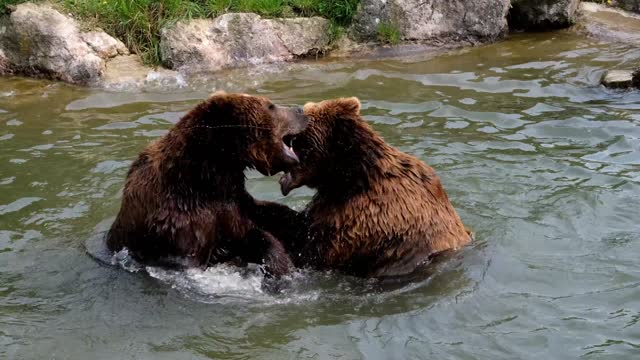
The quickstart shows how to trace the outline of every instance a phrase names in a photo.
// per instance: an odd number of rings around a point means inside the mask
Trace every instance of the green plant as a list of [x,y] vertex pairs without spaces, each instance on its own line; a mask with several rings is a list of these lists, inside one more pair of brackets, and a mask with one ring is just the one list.
[[318,8],[319,2],[316,0],[288,0],[288,4],[293,10],[297,14],[301,16],[311,16],[318,15],[320,12]]
[[350,24],[357,11],[359,0],[320,0],[318,6],[319,13],[333,22],[339,25],[345,26]]
[[261,15],[270,16],[279,16],[285,4],[283,0],[238,0],[236,6],[235,11],[256,13]]
[[401,33],[397,26],[389,22],[382,22],[378,24],[377,31],[377,38],[380,42],[394,45],[399,43],[401,38]]
[[206,11],[208,17],[215,17],[230,11],[234,3],[234,0],[208,0],[205,4]]
[[339,25],[333,22],[330,23],[329,32],[329,41],[330,43],[334,43],[338,40],[343,36],[345,32],[345,28],[341,25]]

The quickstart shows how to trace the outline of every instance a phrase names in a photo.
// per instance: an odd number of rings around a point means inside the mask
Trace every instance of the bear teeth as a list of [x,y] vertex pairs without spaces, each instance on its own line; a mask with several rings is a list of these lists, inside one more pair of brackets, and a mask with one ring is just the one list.
[[290,136],[288,135],[283,138],[283,142],[288,148],[293,149],[293,146],[294,136]]

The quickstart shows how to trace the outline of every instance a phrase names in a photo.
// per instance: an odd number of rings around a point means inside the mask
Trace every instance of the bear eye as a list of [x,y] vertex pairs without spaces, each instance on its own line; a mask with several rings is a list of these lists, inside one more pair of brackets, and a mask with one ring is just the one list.
[[268,106],[269,111],[270,110],[274,110],[275,109],[275,105],[272,103],[271,102]]

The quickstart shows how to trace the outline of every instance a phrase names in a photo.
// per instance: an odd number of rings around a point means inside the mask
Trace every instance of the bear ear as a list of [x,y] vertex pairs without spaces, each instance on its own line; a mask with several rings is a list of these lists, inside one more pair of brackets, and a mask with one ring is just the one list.
[[343,112],[352,114],[356,114],[359,115],[361,108],[361,104],[358,98],[356,97],[350,97],[348,98],[342,98],[337,101],[337,102],[340,106]]
[[319,103],[309,102],[304,105],[304,112],[309,113],[315,111],[327,111],[331,113],[347,115],[359,115],[361,107],[361,104],[358,98],[354,97],[350,97],[348,98],[341,98],[323,101]]
[[223,96],[227,94],[224,90],[218,90],[210,94],[209,98],[220,96]]
[[306,113],[308,113],[318,108],[318,104],[314,102],[307,102],[303,107],[303,111]]

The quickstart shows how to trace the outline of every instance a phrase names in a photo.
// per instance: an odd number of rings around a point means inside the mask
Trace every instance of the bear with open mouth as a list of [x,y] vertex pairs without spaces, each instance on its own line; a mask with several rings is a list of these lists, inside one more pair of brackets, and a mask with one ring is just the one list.
[[451,203],[435,171],[415,157],[402,152],[387,144],[361,117],[359,99],[351,97],[306,104],[304,110],[309,119],[308,128],[295,138],[295,149],[301,161],[280,179],[281,189],[286,196],[292,189],[305,185],[318,191],[303,212],[299,213],[277,204],[263,207],[256,221],[282,240],[297,266],[309,266],[323,270],[338,270],[348,274],[364,277],[399,276],[409,274],[435,254],[467,245],[472,238]]
[[288,273],[292,268],[292,263],[279,240],[256,225],[252,218],[258,207],[269,203],[255,201],[245,189],[245,168],[254,168],[263,174],[269,175],[288,170],[300,161],[290,145],[291,138],[305,129],[308,121],[300,107],[288,108],[276,105],[264,97],[217,92],[191,110],[163,137],[148,145],[132,164],[126,178],[120,210],[107,236],[107,246],[114,252],[126,247],[135,258],[144,262],[163,261],[168,258],[179,258],[194,266],[204,266],[231,261],[237,261],[264,264],[269,272],[277,276]]

